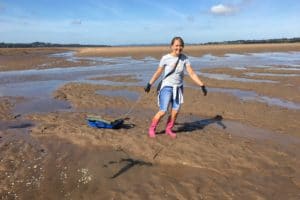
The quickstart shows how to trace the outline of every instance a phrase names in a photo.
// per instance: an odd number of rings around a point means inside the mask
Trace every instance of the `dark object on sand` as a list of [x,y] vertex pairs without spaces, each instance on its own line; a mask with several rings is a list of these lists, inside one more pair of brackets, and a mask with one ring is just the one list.
[[121,128],[121,127],[123,124],[125,119],[119,119],[111,121],[106,120],[101,118],[102,117],[94,116],[88,116],[86,119],[88,123],[88,125],[94,128],[101,128],[112,129],[116,129]]

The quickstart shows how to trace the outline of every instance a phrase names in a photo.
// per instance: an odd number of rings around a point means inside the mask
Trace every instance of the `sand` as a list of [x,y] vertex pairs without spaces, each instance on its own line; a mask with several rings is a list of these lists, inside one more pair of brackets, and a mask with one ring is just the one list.
[[[296,51],[300,51],[300,43],[287,43],[285,44],[255,44],[233,45],[187,45],[184,50],[188,55],[193,56],[201,56],[206,54],[210,54],[220,56],[222,56],[227,53],[244,53],[267,52],[273,52]],[[167,54],[165,53],[171,50],[169,46],[147,46],[143,47],[112,47],[90,48],[83,48],[77,49],[77,56],[99,56],[108,57],[117,56],[115,57],[131,56],[135,58],[143,58],[147,56],[150,56],[155,58],[160,59],[162,55]]]
[[[229,94],[210,91],[210,87],[230,88],[254,91],[259,94],[299,103],[299,77],[284,77],[271,76],[272,80],[280,81],[280,85],[272,83],[245,83],[201,77],[208,86],[208,96],[204,97],[198,88],[185,88],[185,102],[174,128],[178,135],[178,139],[172,139],[164,134],[165,118],[159,125],[157,138],[151,139],[147,137],[147,128],[153,115],[157,112],[156,97],[154,89],[148,94],[144,93],[143,88],[135,86],[116,86],[94,85],[86,83],[69,83],[62,86],[53,93],[53,98],[67,101],[72,105],[72,110],[22,115],[16,115],[13,111],[13,107],[23,101],[22,97],[0,97],[0,150],[1,154],[0,165],[0,194],[3,199],[300,199],[300,193],[300,111],[269,105],[255,101],[243,101]],[[274,44],[270,45],[233,45],[186,47],[186,51],[195,56],[206,54],[223,55],[227,53],[239,53],[273,51],[300,51],[300,44]],[[112,48],[93,48],[71,49],[84,58],[90,56],[130,56],[140,58],[147,56],[158,57],[168,51],[168,47],[114,47]],[[117,130],[105,129],[94,129],[86,125],[85,117],[90,114],[102,114],[107,119],[124,118],[131,107],[132,109],[123,127]],[[2,71],[36,68],[37,64],[32,64],[16,51],[9,49],[5,55],[0,48]],[[243,70],[224,68],[204,69],[203,72],[220,73],[244,77],[246,72],[285,73],[289,71],[251,68]],[[67,51],[63,49],[42,50],[37,52],[31,49],[25,49],[28,54],[41,63],[48,63],[48,53]],[[117,82],[139,82],[139,77],[126,75],[122,76],[108,76],[96,78]],[[127,91],[137,95],[131,99],[120,96],[107,96],[96,91]],[[67,63],[64,67],[73,66],[73,62],[57,58],[57,62]],[[19,65],[21,60],[25,62],[23,67]],[[260,76],[254,76],[255,79],[264,79]],[[188,77],[185,82],[192,84]],[[18,58],[14,63],[12,57]],[[46,68],[54,65],[45,65]]]

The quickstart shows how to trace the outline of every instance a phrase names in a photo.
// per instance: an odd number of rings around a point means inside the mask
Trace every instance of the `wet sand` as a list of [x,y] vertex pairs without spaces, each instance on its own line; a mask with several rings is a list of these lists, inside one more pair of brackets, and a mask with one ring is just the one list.
[[65,67],[84,66],[88,66],[98,64],[101,62],[92,63],[88,60],[67,60],[64,58],[55,56],[55,54],[59,53],[75,51],[71,48],[67,49],[68,48],[0,48],[0,70],[3,71],[19,70],[34,69],[43,69],[55,67]]
[[[300,199],[300,194],[300,121],[300,111],[296,109],[289,109],[256,101],[244,101],[228,93],[214,92],[211,88],[227,88],[253,91],[259,94],[290,101],[300,104],[299,89],[299,77],[285,77],[250,75],[254,79],[277,80],[281,83],[253,83],[213,79],[202,76],[208,87],[208,96],[204,97],[198,87],[185,87],[185,101],[174,129],[179,136],[175,141],[164,134],[165,118],[159,125],[157,138],[153,140],[147,137],[147,129],[151,119],[157,110],[155,90],[146,95],[142,87],[122,85],[116,86],[81,83],[67,83],[56,89],[52,98],[69,102],[71,106],[70,110],[18,115],[12,110],[18,103],[23,101],[22,97],[0,97],[0,150],[1,154],[0,167],[0,194],[3,199],[184,199]],[[239,53],[267,51],[297,51],[300,45],[284,45],[233,46],[229,48],[209,46],[201,50],[197,49],[195,56],[214,52]],[[112,47],[105,53],[97,49],[79,49],[78,53],[84,56],[126,56],[127,53],[134,57],[160,55],[161,51],[153,46],[153,53],[143,48],[129,52],[127,48],[110,52]],[[105,129],[94,129],[86,125],[85,117],[92,114],[103,115],[107,120],[123,117],[132,108],[123,127],[117,130]],[[248,77],[245,73],[254,73],[289,74],[289,71],[251,68],[242,70],[230,68],[207,68],[200,72],[225,74],[243,78]],[[139,82],[140,78],[133,75],[117,75],[115,76],[100,76],[93,79],[125,83]],[[20,70],[17,60],[14,67],[11,63],[9,69]],[[186,85],[193,85],[187,77]],[[100,91],[112,91],[110,95]],[[26,65],[25,70],[34,66]]]
[[[258,44],[236,45],[187,45],[184,50],[188,55],[193,56],[201,56],[206,54],[210,54],[220,56],[222,56],[227,53],[236,53],[240,54],[243,53],[266,52],[275,52],[296,51],[300,51],[300,43],[295,43],[291,44],[285,43],[287,44]],[[151,47],[144,46],[146,47],[112,47],[106,48],[108,47],[100,48],[82,48],[78,49],[77,56],[99,56],[108,57],[117,56],[115,57],[131,56],[135,58],[143,58],[147,56],[151,56],[155,58],[160,59],[162,55],[166,54],[170,50],[169,46],[159,46]]]

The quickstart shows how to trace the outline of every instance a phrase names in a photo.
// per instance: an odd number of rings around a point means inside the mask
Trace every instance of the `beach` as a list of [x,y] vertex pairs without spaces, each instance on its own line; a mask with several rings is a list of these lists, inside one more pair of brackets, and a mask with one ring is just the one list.
[[[207,86],[208,96],[203,96],[200,88],[196,86],[188,76],[185,77],[184,102],[174,128],[178,138],[172,139],[164,133],[166,118],[159,124],[157,138],[151,139],[147,134],[151,119],[158,110],[155,86],[147,95],[143,88],[156,70],[160,57],[170,51],[168,46],[81,48],[40,48],[0,49],[0,195],[2,199],[300,199],[300,193],[300,59],[300,43],[278,44],[218,45],[187,45],[183,51],[191,58],[192,65],[197,73]],[[109,120],[128,117],[121,129],[98,129],[87,126],[86,117],[90,115],[97,115]]]

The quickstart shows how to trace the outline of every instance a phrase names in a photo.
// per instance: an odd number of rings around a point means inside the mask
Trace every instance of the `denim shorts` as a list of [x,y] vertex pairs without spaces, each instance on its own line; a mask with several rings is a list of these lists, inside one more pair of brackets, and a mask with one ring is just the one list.
[[162,88],[159,94],[159,106],[161,111],[165,111],[165,113],[168,109],[169,104],[171,104],[173,110],[179,110],[180,106],[180,104],[179,99],[177,94],[177,97],[174,101],[173,96],[173,87],[167,86],[166,86]]

